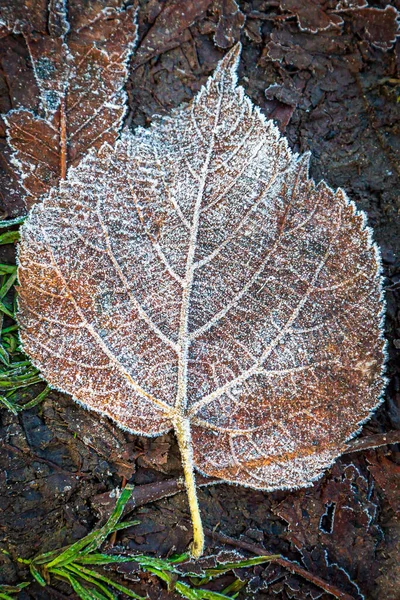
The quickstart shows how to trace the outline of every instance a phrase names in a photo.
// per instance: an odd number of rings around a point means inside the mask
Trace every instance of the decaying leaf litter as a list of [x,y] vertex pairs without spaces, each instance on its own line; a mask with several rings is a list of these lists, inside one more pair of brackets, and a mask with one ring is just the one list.
[[[106,142],[113,143],[118,136],[126,110],[127,95],[124,89],[128,74],[127,65],[137,39],[136,7],[122,8],[105,7],[94,19],[81,17],[72,29],[67,19],[67,8],[64,2],[55,2],[48,24],[48,35],[37,36],[27,28],[24,33],[40,97],[40,108],[39,115],[26,108],[18,108],[9,112],[6,117],[8,143],[13,152],[13,161],[19,173],[22,186],[26,192],[25,202],[29,209],[52,187],[58,184],[59,178],[65,178],[68,166],[78,163],[92,147],[98,148]],[[14,28],[19,31],[18,21]]]

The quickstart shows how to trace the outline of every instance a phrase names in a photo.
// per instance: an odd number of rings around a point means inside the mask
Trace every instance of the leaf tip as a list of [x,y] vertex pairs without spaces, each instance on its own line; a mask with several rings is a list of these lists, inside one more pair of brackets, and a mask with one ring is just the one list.
[[242,46],[241,42],[237,42],[225,55],[219,63],[215,71],[213,79],[218,79],[222,73],[229,73],[232,78],[232,86],[235,87],[237,82],[237,71],[240,59],[241,52]]

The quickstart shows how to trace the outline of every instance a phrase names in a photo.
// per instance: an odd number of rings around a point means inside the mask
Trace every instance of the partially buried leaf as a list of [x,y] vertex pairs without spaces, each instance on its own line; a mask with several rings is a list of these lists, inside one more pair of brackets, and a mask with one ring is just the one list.
[[[136,40],[137,28],[135,20],[136,8],[132,6],[125,9],[122,2],[120,8],[103,8],[89,20],[75,18],[73,28],[68,24],[65,3],[60,0],[49,0],[49,12],[48,35],[39,35],[34,32],[32,23],[25,23],[22,28],[30,54],[40,95],[42,113],[38,115],[24,108],[10,111],[6,117],[9,144],[14,152],[14,158],[19,170],[22,184],[28,194],[26,201],[28,208],[38,202],[51,187],[57,185],[60,178],[64,178],[68,166],[77,164],[90,148],[98,148],[105,142],[114,143],[118,135],[126,109],[126,93],[122,90],[128,76],[127,63]],[[17,20],[13,24],[18,31],[21,27],[21,22]]]
[[96,154],[93,150],[43,202],[35,207],[23,228],[19,254],[19,319],[23,347],[53,387],[69,393],[85,406],[114,419],[123,429],[153,437],[174,428],[180,446],[194,525],[193,555],[201,554],[203,543],[192,468],[227,481],[267,490],[305,486],[324,472],[380,402],[384,353],[379,255],[363,217],[340,189],[335,193],[323,182],[317,185],[308,178],[309,155],[294,155],[271,121],[267,121],[236,84],[236,70],[240,49],[238,45],[229,52],[192,103],[155,122],[150,128],[125,133],[113,148],[106,143]]

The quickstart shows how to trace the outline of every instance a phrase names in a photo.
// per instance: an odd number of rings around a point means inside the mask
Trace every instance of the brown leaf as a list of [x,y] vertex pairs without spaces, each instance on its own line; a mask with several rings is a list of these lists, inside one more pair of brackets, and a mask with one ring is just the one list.
[[392,47],[396,40],[396,36],[399,35],[399,12],[394,6],[386,6],[385,9],[371,8],[365,8],[358,10],[352,11],[352,25],[353,29],[374,46],[382,50],[388,50]]
[[196,0],[196,2],[187,2],[184,0],[169,0],[163,9],[157,17],[154,23],[141,43],[135,56],[134,65],[136,67],[145,63],[151,58],[156,55],[178,46],[180,42],[180,37],[186,29],[192,25],[200,15],[206,11],[212,0]]
[[49,24],[50,35],[38,35],[31,30],[24,31],[41,97],[42,116],[22,108],[11,111],[7,116],[9,145],[14,151],[14,158],[19,170],[23,187],[28,192],[27,205],[32,206],[65,175],[67,166],[77,164],[90,148],[98,148],[105,142],[114,143],[119,132],[126,109],[126,97],[123,87],[127,77],[127,62],[136,39],[135,7],[102,9],[93,19],[82,24],[77,29],[70,31],[62,6],[57,10],[53,7]]
[[362,474],[356,464],[343,465],[339,462],[334,465],[329,476],[323,482],[315,484],[312,490],[301,490],[288,495],[273,511],[287,522],[289,527],[286,537],[302,555],[302,561],[306,568],[351,594],[355,598],[360,598],[350,581],[356,582],[363,588],[371,578],[375,579],[379,572],[379,567],[376,563],[376,548],[381,538],[382,532],[376,522],[377,503],[373,492],[374,486]]
[[290,12],[296,16],[300,30],[312,33],[329,29],[333,27],[340,27],[343,23],[343,19],[337,14],[327,12],[327,8],[326,3],[319,0],[280,0],[280,6],[282,10]]
[[246,19],[235,0],[217,0],[214,4],[214,9],[219,18],[217,26],[215,31],[214,38],[216,45],[222,48],[228,48],[240,39],[240,32],[244,25]]
[[45,33],[46,31],[48,12],[48,0],[0,0],[0,23],[4,25],[6,29],[15,33],[19,33],[27,28],[28,21],[34,31]]
[[378,453],[371,453],[366,456],[369,464],[368,468],[377,484],[384,493],[390,505],[396,513],[400,514],[400,465],[394,462],[388,458]]
[[[37,88],[29,61],[28,51],[21,36],[12,36],[7,30],[7,35],[0,40],[0,61],[1,65],[0,84],[3,92],[1,100],[0,113],[4,116],[9,110],[23,106],[32,109],[36,108]],[[18,174],[12,162],[12,153],[7,143],[6,136],[6,125],[2,116],[0,122],[0,218],[15,217],[25,213],[25,191],[21,186]]]
[[24,213],[24,191],[21,187],[19,181],[12,164],[12,157],[3,133],[5,128],[4,123],[2,118],[0,118],[0,132],[2,134],[0,137],[0,218],[15,217]]
[[202,551],[201,527],[194,484],[193,465],[201,472],[231,482],[268,490],[306,486],[323,472],[344,449],[346,440],[353,436],[378,404],[383,384],[381,373],[384,356],[381,319],[380,258],[363,217],[340,189],[335,193],[322,182],[317,186],[308,177],[309,156],[293,154],[271,121],[266,120],[235,83],[240,46],[236,46],[221,62],[214,75],[190,105],[175,110],[170,118],[159,118],[150,129],[124,133],[114,149],[106,143],[98,153],[92,151],[44,201],[35,207],[23,229],[19,255],[19,320],[24,349],[53,386],[67,392],[84,405],[115,420],[124,429],[153,437],[174,428],[180,445],[195,531],[194,555]]

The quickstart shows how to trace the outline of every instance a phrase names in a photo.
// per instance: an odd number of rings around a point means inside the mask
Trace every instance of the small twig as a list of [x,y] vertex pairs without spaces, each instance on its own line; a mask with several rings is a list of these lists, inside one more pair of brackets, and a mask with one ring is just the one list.
[[[340,590],[335,586],[327,582],[320,577],[311,573],[299,565],[282,556],[281,557],[272,559],[271,562],[280,565],[294,574],[296,574],[332,595],[336,598],[342,600],[354,600],[354,597]],[[241,548],[260,556],[264,556],[273,553],[263,548],[244,541],[235,539],[220,533],[205,528],[205,531],[208,536],[226,544]]]
[[[125,512],[129,512],[138,507],[147,504],[173,495],[185,489],[184,480],[179,478],[174,478],[149,484],[145,484],[134,488],[130,499],[125,506]],[[115,490],[97,495],[93,498],[92,503],[94,507],[100,514],[103,519],[107,518],[114,508],[116,501]]]
[[[166,480],[149,484],[145,484],[134,488],[130,499],[125,506],[125,513],[132,511],[136,508],[174,495],[185,490],[185,483],[183,478],[171,478]],[[111,491],[96,495],[92,500],[92,504],[99,513],[102,519],[106,519],[112,511],[116,502],[115,489]],[[221,479],[207,478],[197,473],[196,481],[198,487],[203,487],[220,483],[224,483]]]
[[367,437],[357,438],[352,440],[347,443],[346,448],[344,452],[346,454],[375,448],[380,447],[391,444],[395,444],[400,443],[400,430],[393,430],[386,433],[372,435]]

